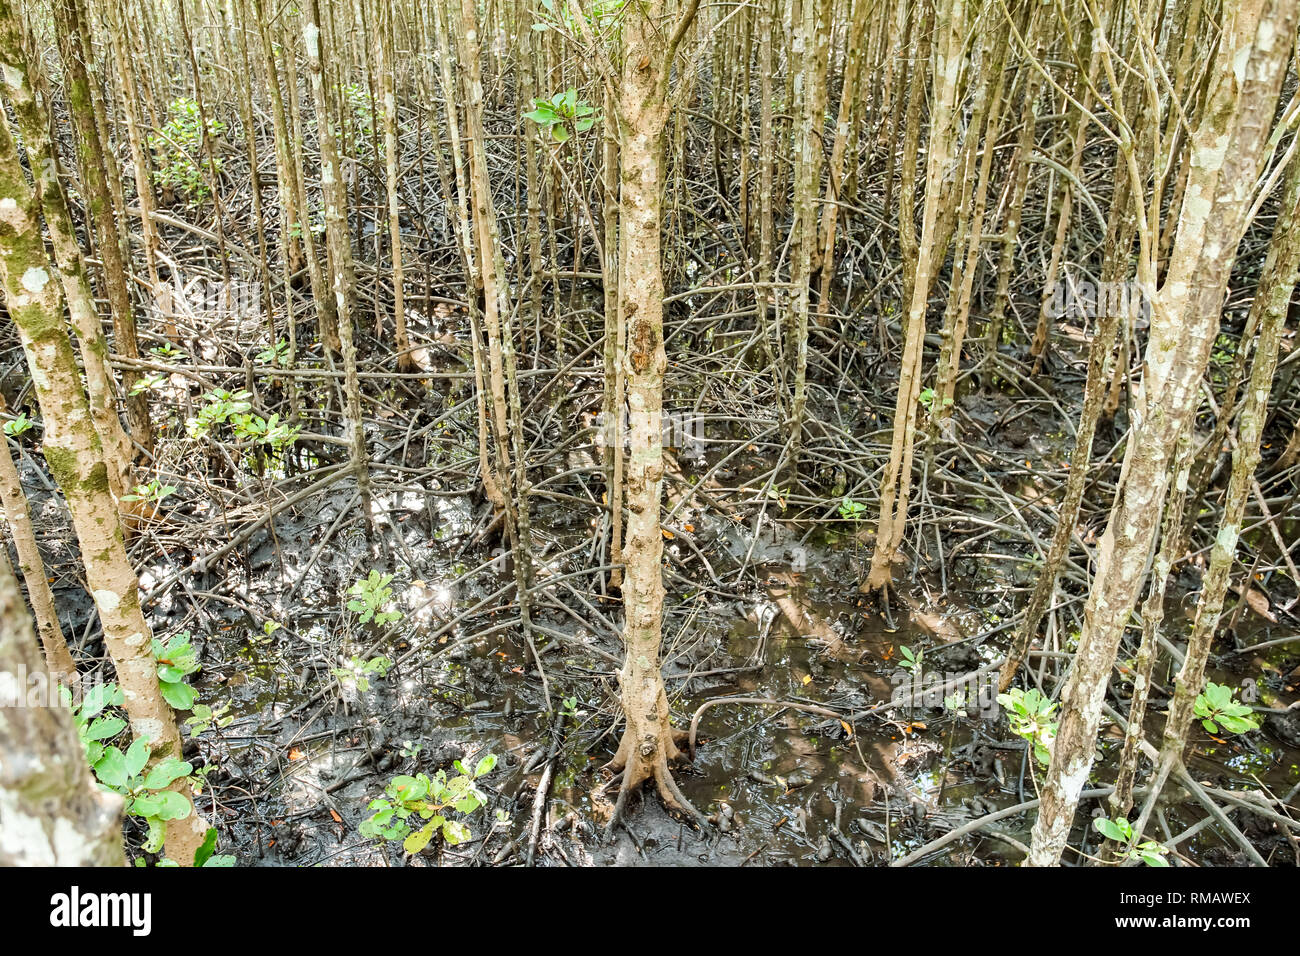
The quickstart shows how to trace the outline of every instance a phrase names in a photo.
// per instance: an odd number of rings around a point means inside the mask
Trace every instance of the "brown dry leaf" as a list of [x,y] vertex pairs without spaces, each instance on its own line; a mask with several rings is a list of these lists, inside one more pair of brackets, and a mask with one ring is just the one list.
[[304,759],[306,755],[299,747],[292,747],[289,752],[288,757],[289,760],[294,761]]
[[1277,617],[1272,613],[1269,600],[1263,593],[1250,587],[1245,593],[1244,598],[1250,609],[1258,615],[1271,623],[1277,623]]
[[343,823],[341,816],[334,810],[330,808],[329,813],[333,820],[337,823]]

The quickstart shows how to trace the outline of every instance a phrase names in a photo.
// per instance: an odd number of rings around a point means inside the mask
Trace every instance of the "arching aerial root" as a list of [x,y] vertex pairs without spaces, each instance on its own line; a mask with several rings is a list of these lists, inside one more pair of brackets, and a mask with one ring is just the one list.
[[645,782],[653,780],[656,791],[668,810],[686,818],[700,829],[708,829],[708,821],[687,799],[675,781],[669,765],[671,761],[684,758],[677,744],[685,741],[686,733],[666,726],[663,733],[655,738],[652,751],[646,754],[632,744],[633,735],[626,731],[617,753],[602,769],[611,773],[610,779],[600,788],[601,792],[619,780],[619,793],[605,828],[605,839],[610,839],[619,824],[623,823],[630,795],[637,792]]

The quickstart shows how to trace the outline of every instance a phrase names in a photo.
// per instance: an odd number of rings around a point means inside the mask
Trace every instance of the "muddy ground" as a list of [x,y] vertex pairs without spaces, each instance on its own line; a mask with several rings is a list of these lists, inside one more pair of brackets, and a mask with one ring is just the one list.
[[[305,443],[283,462],[204,474],[199,446],[182,447],[171,459],[179,491],[132,540],[150,621],[159,636],[189,630],[200,650],[199,699],[231,719],[190,739],[186,754],[207,773],[199,804],[241,865],[517,865],[533,850],[537,865],[871,865],[896,860],[974,818],[1034,798],[1034,782],[1023,743],[1009,732],[986,677],[966,685],[962,702],[933,686],[977,671],[999,658],[1036,574],[1032,551],[1006,522],[1011,509],[997,488],[1026,503],[1027,523],[1051,514],[1053,483],[1033,477],[1061,466],[1071,442],[1054,398],[1012,400],[1003,390],[972,391],[962,399],[960,446],[940,452],[952,475],[998,479],[985,495],[938,476],[920,487],[921,514],[894,608],[867,606],[856,591],[871,551],[867,523],[836,512],[845,493],[875,500],[827,467],[816,476],[828,493],[820,504],[785,502],[762,477],[771,467],[773,445],[756,439],[776,422],[719,422],[680,463],[683,482],[666,490],[671,505],[697,483],[714,491],[689,498],[667,524],[665,658],[670,700],[681,728],[711,698],[744,697],[821,706],[839,717],[741,702],[712,706],[700,716],[698,754],[678,772],[683,793],[715,823],[704,833],[668,815],[653,795],[635,803],[626,828],[604,837],[612,796],[600,771],[616,743],[619,600],[604,592],[592,535],[602,485],[578,387],[553,399],[542,427],[552,446],[534,472],[537,584],[535,648],[547,681],[514,623],[513,566],[490,535],[473,479],[472,424],[463,378],[436,382],[423,402],[392,391],[371,395],[368,441],[376,459],[375,542],[366,541],[354,486],[341,478],[256,526],[258,490],[274,503],[323,473],[333,449]],[[480,782],[489,803],[466,818],[473,839],[454,848],[437,841],[416,856],[359,834],[370,803],[397,774],[435,773],[491,753],[500,761]],[[1294,803],[1300,776],[1300,720],[1268,715],[1261,732],[1219,740],[1199,729],[1190,763],[1199,778],[1225,789],[1266,787]],[[1300,647],[1295,641],[1239,654],[1238,649],[1293,636],[1300,621],[1275,605],[1266,616],[1245,609],[1218,646],[1214,680],[1257,689],[1259,706],[1280,709],[1295,700]],[[104,655],[65,516],[30,444],[21,463],[66,628],[88,661]],[[937,865],[1006,865],[1020,860],[1034,817],[1020,812],[926,857]],[[1175,841],[1204,815],[1174,799],[1157,821],[1185,863],[1237,863],[1237,851],[1207,826]],[[346,608],[349,586],[373,569],[390,574],[400,622],[376,628]],[[1238,809],[1235,818],[1271,862],[1293,865],[1297,851],[1257,817]],[[1174,588],[1166,618],[1174,635],[1192,610],[1199,574],[1193,561]],[[1068,646],[1081,591],[1066,581],[1060,625],[1035,669],[1059,666],[1050,649]],[[868,450],[879,445],[877,412],[848,401],[836,412]],[[200,392],[198,383],[174,381],[173,433]],[[1109,779],[1121,736],[1109,726],[1095,780]],[[393,663],[386,673],[340,677],[338,668],[383,656]],[[1066,396],[1082,380],[1079,362],[1057,370]],[[924,654],[921,684],[902,666],[904,649]],[[1158,740],[1161,706],[1156,703],[1147,731]],[[536,789],[545,781],[547,800],[535,818]],[[1170,664],[1162,660],[1158,692],[1169,686]],[[449,348],[442,367],[464,371]]]

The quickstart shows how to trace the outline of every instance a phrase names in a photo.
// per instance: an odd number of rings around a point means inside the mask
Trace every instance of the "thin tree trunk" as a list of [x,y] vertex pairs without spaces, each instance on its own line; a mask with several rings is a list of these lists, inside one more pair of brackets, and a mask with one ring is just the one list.
[[[130,290],[129,259],[123,255],[123,238],[119,231],[117,213],[119,204],[113,197],[121,189],[116,167],[104,164],[108,146],[101,138],[97,112],[103,113],[97,83],[90,76],[86,29],[76,0],[60,0],[54,6],[56,28],[63,67],[63,80],[71,117],[78,133],[79,182],[86,197],[86,207],[102,263],[104,286],[112,311],[115,350],[126,359],[139,359],[136,325]],[[123,373],[128,421],[132,436],[145,450],[153,447],[153,431],[146,394],[134,390],[142,376],[140,372],[128,369]],[[133,458],[128,447],[128,466]]]
[[54,599],[37,543],[25,494],[6,438],[0,436],[6,448],[0,458],[0,497],[18,558],[18,564],[33,612],[47,667],[51,675],[66,686],[72,687],[79,677],[60,624]]
[[[1225,5],[1222,42],[1209,96],[1192,141],[1193,165],[1166,281],[1154,298],[1144,374],[1135,405],[1136,421],[1127,446],[1116,504],[1100,541],[1078,649],[1062,698],[1062,716],[1042,794],[1028,864],[1056,865],[1066,844],[1079,797],[1092,766],[1104,697],[1119,643],[1137,597],[1170,478],[1170,465],[1176,442],[1194,412],[1217,329],[1229,271],[1242,234],[1296,24],[1296,0],[1245,0]],[[1151,279],[1154,255],[1149,231],[1144,243],[1143,280]]]
[[324,81],[324,66],[327,55],[321,30],[318,0],[308,0],[305,6],[304,37],[316,115],[321,158],[321,184],[325,199],[326,236],[330,255],[334,304],[344,368],[346,437],[351,451],[351,465],[357,484],[367,536],[373,538],[374,528],[371,501],[369,467],[360,403],[360,390],[352,313],[354,275],[347,217],[347,199]]
[[[99,788],[91,778],[82,745],[67,709],[55,703],[56,688],[45,686],[50,699],[34,706],[6,706],[0,727],[0,793],[0,866],[125,866],[121,826],[122,798]],[[31,627],[6,555],[0,548],[0,675],[43,674]]]
[[[0,239],[0,269],[9,313],[18,329],[43,417],[45,459],[66,500],[85,566],[86,578],[100,616],[106,644],[126,700],[126,707],[134,735],[150,740],[153,760],[180,753],[181,743],[175,716],[160,693],[155,663],[150,650],[150,630],[139,603],[137,578],[125,549],[119,517],[111,495],[99,437],[93,427],[88,403],[63,319],[63,296],[43,246],[35,195],[26,182],[7,121],[0,123],[0,195],[13,201],[1,212],[7,227]],[[165,840],[169,856],[183,866],[191,863],[208,827],[193,808],[188,778],[179,778],[172,787],[192,804],[189,817],[169,823]]]
[[935,105],[931,121],[922,230],[905,327],[905,338],[889,460],[882,480],[880,509],[875,546],[868,575],[860,587],[863,593],[887,591],[892,585],[893,565],[904,537],[911,485],[911,473],[922,376],[922,364],[926,314],[931,284],[940,263],[936,261],[935,237],[941,189],[951,159],[954,134],[954,107],[965,23],[964,0],[943,0],[944,6],[936,14],[936,33],[939,40],[933,81]]

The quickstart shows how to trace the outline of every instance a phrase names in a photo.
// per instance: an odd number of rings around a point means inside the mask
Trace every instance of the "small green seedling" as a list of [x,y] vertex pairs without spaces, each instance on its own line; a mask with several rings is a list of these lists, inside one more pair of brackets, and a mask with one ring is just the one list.
[[[937,395],[934,389],[928,387],[919,392],[918,401],[929,411],[933,411],[934,405]],[[953,403],[953,398],[945,398],[941,407],[950,407]]]
[[265,419],[260,416],[251,414],[233,414],[230,419],[236,437],[244,441],[249,441],[269,446],[276,452],[282,451],[296,441],[301,430],[300,426],[293,426],[281,422],[278,414],[274,414]]
[[166,757],[146,771],[151,749],[144,737],[136,739],[125,752],[114,746],[107,746],[92,768],[102,788],[120,794],[125,799],[125,814],[142,818],[147,824],[149,834],[144,845],[146,852],[157,852],[164,842],[167,822],[187,818],[193,810],[190,801],[182,794],[168,788],[177,780],[190,774],[193,768],[190,763],[173,756]]
[[285,340],[282,339],[262,350],[257,354],[256,358],[259,363],[275,367],[287,367],[288,361],[288,344]]
[[524,118],[528,119],[549,130],[556,143],[565,143],[575,132],[582,133],[590,129],[598,119],[595,108],[578,99],[576,88],[571,88],[548,99],[533,99],[533,110],[524,114]]
[[393,593],[389,586],[393,579],[393,574],[382,574],[376,570],[371,570],[368,577],[355,582],[347,593],[355,597],[347,602],[348,609],[358,614],[362,624],[373,621],[378,627],[401,620],[403,615],[397,610],[383,610],[391,601]]
[[143,393],[160,387],[166,383],[168,376],[164,373],[156,373],[142,377],[135,381],[130,390],[130,395],[133,397]]
[[[415,776],[402,775],[394,778],[385,790],[386,796],[373,799],[368,808],[376,812],[359,827],[364,837],[402,842],[407,854],[420,853],[439,833],[448,845],[457,845],[471,839],[471,832],[465,822],[447,817],[449,808],[467,817],[484,804],[487,798],[473,783],[493,769],[498,758],[489,753],[481,759],[471,774],[459,760],[454,765],[459,775],[448,779],[445,771],[438,771],[432,778],[422,773]],[[426,822],[418,829],[413,828],[412,816]]]
[[188,358],[187,353],[170,343],[164,343],[150,348],[149,351],[154,355],[165,360],[171,360],[182,361]]
[[[159,185],[172,188],[195,202],[207,197],[209,188],[199,157],[203,149],[203,128],[198,102],[183,96],[173,101],[168,108],[168,121],[157,133],[148,137],[148,145],[158,158],[154,178]],[[226,124],[212,117],[206,117],[207,132],[212,137],[220,136],[227,129]],[[222,167],[222,160],[212,155],[208,160],[219,174]]]
[[230,725],[234,721],[234,716],[227,716],[231,704],[227,702],[216,708],[197,703],[192,706],[192,715],[184,722],[191,737],[196,737],[213,727],[220,729]]
[[1237,702],[1234,698],[1233,689],[1227,686],[1209,682],[1204,690],[1197,698],[1194,705],[1195,715],[1200,718],[1205,729],[1212,734],[1222,731],[1231,734],[1241,734],[1259,729],[1259,723],[1249,706]]
[[198,671],[197,652],[192,646],[190,632],[179,632],[165,644],[156,638],[152,642],[152,652],[157,665],[157,671],[161,692],[165,700],[176,710],[189,710],[194,706],[195,692],[186,681],[187,676]]
[[208,763],[201,767],[195,769],[191,775],[190,779],[194,795],[198,796],[202,794],[207,785],[206,780],[207,776],[219,768],[217,763]]
[[1122,847],[1123,858],[1139,860],[1151,867],[1169,867],[1169,863],[1164,857],[1170,850],[1156,841],[1145,841],[1135,846],[1129,847],[1134,838],[1134,831],[1131,822],[1124,818],[1109,819],[1104,817],[1096,817],[1093,822],[1094,828],[1104,836]]
[[206,438],[214,427],[230,420],[232,416],[245,414],[251,411],[252,406],[249,400],[252,396],[250,392],[241,390],[232,393],[223,389],[213,389],[204,395],[205,404],[199,411],[197,415],[187,420],[187,431],[191,438]]
[[354,684],[358,690],[364,692],[370,690],[370,676],[376,674],[381,677],[386,674],[392,663],[387,657],[379,656],[363,662],[359,657],[354,656],[341,666],[333,668],[331,673],[342,682]]
[[192,805],[183,795],[167,788],[178,779],[191,773],[192,764],[174,757],[167,757],[145,772],[151,752],[148,742],[144,737],[136,738],[125,751],[109,742],[127,728],[127,721],[109,709],[124,705],[124,694],[116,683],[92,686],[79,704],[73,706],[70,689],[59,686],[60,701],[70,709],[89,764],[101,788],[117,793],[124,798],[124,813],[144,819],[149,834],[144,847],[147,852],[156,852],[161,848],[168,820],[188,818]]
[[70,708],[79,737],[85,750],[87,761],[92,766],[102,757],[106,746],[103,742],[112,739],[128,726],[126,720],[114,714],[105,712],[108,708],[124,705],[124,695],[116,683],[96,684],[89,690],[79,704],[73,705],[71,691],[60,684],[59,691],[61,703]]
[[34,420],[28,417],[25,412],[20,411],[18,415],[13,419],[5,422],[3,428],[5,435],[11,437],[18,437],[31,429],[35,424]]
[[924,654],[924,650],[918,650],[914,652],[909,646],[900,646],[899,650],[901,657],[898,665],[914,674],[920,673],[923,664]]
[[412,759],[417,758],[422,750],[424,745],[410,740],[403,740],[401,750],[401,755],[405,758]]
[[867,507],[865,503],[855,501],[847,496],[842,499],[839,505],[838,511],[841,518],[847,521],[860,521],[866,513]]
[[153,504],[160,503],[178,490],[176,486],[162,484],[158,479],[151,479],[148,483],[135,486],[132,493],[121,496],[123,501],[141,501]]
[[998,703],[1009,711],[1010,731],[1026,740],[1032,747],[1035,758],[1045,768],[1050,762],[1051,750],[1057,731],[1057,723],[1050,719],[1058,706],[1035,689],[1027,691],[1016,688],[997,696]]

